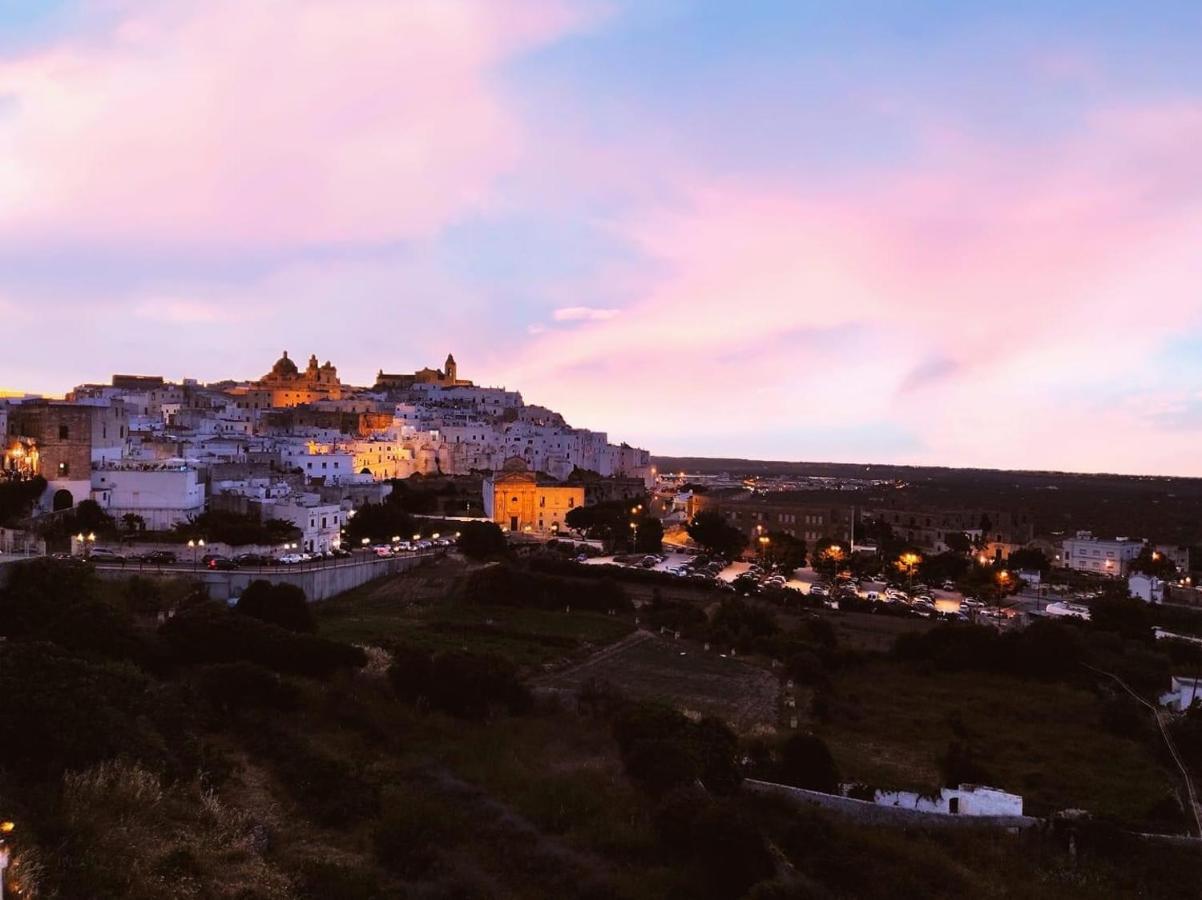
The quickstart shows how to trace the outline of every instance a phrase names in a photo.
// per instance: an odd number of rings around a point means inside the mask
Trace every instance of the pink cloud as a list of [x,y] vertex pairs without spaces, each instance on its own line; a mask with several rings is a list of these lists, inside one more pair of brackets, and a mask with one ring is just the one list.
[[562,0],[345,0],[336,4],[314,0],[141,4],[121,0],[103,8],[116,11],[105,31],[63,39],[21,57],[0,58],[0,94],[9,100],[0,122],[0,236],[7,240],[137,240],[142,244],[197,242],[266,245],[403,239],[430,234],[460,216],[489,207],[495,180],[520,160],[526,137],[493,73],[528,49],[550,42],[593,20],[597,10]]
[[[760,455],[756,434],[852,429],[871,423],[913,433],[916,447],[898,461],[1147,471],[1153,460],[1167,472],[1197,472],[1196,434],[1167,435],[1152,453],[1143,441],[1115,441],[1112,436],[1147,427],[1119,399],[1171,336],[1202,321],[1202,255],[1196,251],[1202,222],[1202,106],[1104,109],[1071,139],[1020,146],[984,146],[951,131],[940,134],[922,165],[819,187],[776,180],[716,179],[692,171],[681,179],[679,199],[614,223],[617,232],[640,248],[654,274],[639,291],[615,296],[624,309],[620,319],[581,323],[570,342],[542,335],[506,377],[549,406],[588,408],[613,431],[659,448],[686,451],[681,435],[721,452]],[[797,446],[797,457],[830,457],[821,447]],[[654,417],[629,399],[635,395],[654,398]]]

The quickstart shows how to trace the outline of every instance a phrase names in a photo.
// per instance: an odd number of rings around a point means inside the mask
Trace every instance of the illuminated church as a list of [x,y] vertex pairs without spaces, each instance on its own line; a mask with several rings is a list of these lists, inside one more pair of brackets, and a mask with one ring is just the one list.
[[458,378],[457,364],[452,354],[448,354],[443,369],[424,368],[412,373],[396,374],[386,373],[382,370],[378,371],[375,390],[400,389],[407,389],[417,385],[434,385],[442,387],[471,386],[471,381]]
[[349,393],[339,381],[336,368],[328,361],[319,366],[316,355],[310,357],[307,367],[302,373],[284,350],[282,357],[273,365],[270,372],[253,385],[254,390],[271,394],[270,406],[275,407],[290,407],[322,400],[340,400]]

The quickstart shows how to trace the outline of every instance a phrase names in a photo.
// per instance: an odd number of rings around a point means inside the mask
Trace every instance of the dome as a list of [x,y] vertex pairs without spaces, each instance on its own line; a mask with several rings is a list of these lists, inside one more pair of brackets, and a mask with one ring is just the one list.
[[298,374],[298,369],[294,362],[289,359],[287,351],[284,351],[282,356],[274,365],[271,372],[276,375],[294,375]]

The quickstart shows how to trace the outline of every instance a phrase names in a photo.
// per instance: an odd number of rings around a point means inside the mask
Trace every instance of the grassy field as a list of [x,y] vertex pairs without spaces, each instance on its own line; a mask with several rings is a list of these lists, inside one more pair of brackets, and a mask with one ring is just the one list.
[[542,683],[554,689],[574,690],[591,679],[609,683],[630,696],[661,700],[688,711],[719,716],[741,730],[774,725],[777,719],[776,706],[778,679],[766,669],[702,649],[695,644],[661,638],[646,632],[641,632],[607,651],[603,651],[582,664],[544,679]]
[[370,584],[316,606],[321,635],[355,643],[375,643],[398,640],[433,650],[465,649],[498,654],[523,667],[546,667],[585,656],[591,651],[619,639],[633,630],[632,618],[585,612],[464,604],[450,599],[455,579],[467,570],[465,564],[451,560]]
[[1044,684],[996,675],[923,674],[897,664],[880,662],[840,673],[835,677],[836,712],[831,724],[811,723],[830,745],[846,779],[884,787],[930,789],[941,784],[937,761],[957,732],[971,745],[994,786],[1024,795],[1026,811],[1036,816],[1071,807],[1140,822],[1172,795],[1170,775],[1148,745],[1104,731],[1099,700],[1088,690],[1062,684]]

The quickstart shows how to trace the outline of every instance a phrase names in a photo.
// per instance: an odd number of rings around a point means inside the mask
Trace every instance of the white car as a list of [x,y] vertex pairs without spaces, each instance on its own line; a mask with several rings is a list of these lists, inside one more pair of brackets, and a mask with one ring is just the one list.
[[293,553],[283,555],[279,558],[279,562],[284,565],[295,565],[306,561],[302,555]]

